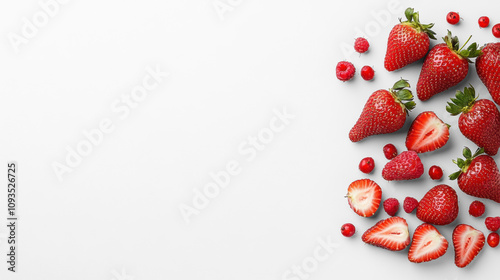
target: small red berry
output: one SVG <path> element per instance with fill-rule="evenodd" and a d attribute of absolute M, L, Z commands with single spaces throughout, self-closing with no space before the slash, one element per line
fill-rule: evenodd
<path fill-rule="evenodd" d="M 485 28 L 489 26 L 489 18 L 487 16 L 483 16 L 478 19 L 478 23 L 481 28 Z"/>
<path fill-rule="evenodd" d="M 475 217 L 479 217 L 483 215 L 485 212 L 485 205 L 481 202 L 477 200 L 476 200 L 472 202 L 469 207 L 469 214 Z"/>
<path fill-rule="evenodd" d="M 341 233 L 346 237 L 350 237 L 354 235 L 355 231 L 355 227 L 354 225 L 350 223 L 347 223 L 341 226 Z"/>
<path fill-rule="evenodd" d="M 460 19 L 460 17 L 458 13 L 454 12 L 449 12 L 447 15 L 446 19 L 448 23 L 454 25 L 458 23 Z"/>
<path fill-rule="evenodd" d="M 361 77 L 365 80 L 372 80 L 374 76 L 374 71 L 372 67 L 368 66 L 363 66 L 361 70 Z"/>
<path fill-rule="evenodd" d="M 487 242 L 489 246 L 493 248 L 498 246 L 499 242 L 500 242 L 500 238 L 499 234 L 495 232 L 491 232 L 488 236 L 487 238 Z"/>
<path fill-rule="evenodd" d="M 406 197 L 404 200 L 403 208 L 406 213 L 410 213 L 415 209 L 418 207 L 418 200 L 412 197 Z"/>
<path fill-rule="evenodd" d="M 439 166 L 434 165 L 430 167 L 429 171 L 429 175 L 432 180 L 437 180 L 441 179 L 443 175 L 443 171 L 442 170 Z"/>
<path fill-rule="evenodd" d="M 336 67 L 336 75 L 339 80 L 343 81 L 347 81 L 349 80 L 354 76 L 355 72 L 355 68 L 353 64 L 349 62 L 345 61 L 342 61 L 338 63 Z"/>
<path fill-rule="evenodd" d="M 500 38 L 500 24 L 495 24 L 497 25 L 494 25 L 492 29 L 492 34 L 495 36 L 493 37 Z"/>
<path fill-rule="evenodd" d="M 395 198 L 389 198 L 385 200 L 383 204 L 384 209 L 388 215 L 393 216 L 396 214 L 399 208 L 399 201 Z"/>
<path fill-rule="evenodd" d="M 355 41 L 354 48 L 356 52 L 361 53 L 365 53 L 369 48 L 369 43 L 365 38 L 359 37 L 360 38 L 356 38 Z"/>
<path fill-rule="evenodd" d="M 491 231 L 497 231 L 500 227 L 500 217 L 487 217 L 485 220 L 485 224 L 487 229 Z"/>
<path fill-rule="evenodd" d="M 383 151 L 386 158 L 390 160 L 397 156 L 398 153 L 396 147 L 392 144 L 387 144 L 383 147 Z"/>
<path fill-rule="evenodd" d="M 368 174 L 374 169 L 375 165 L 373 158 L 369 157 L 366 157 L 361 160 L 359 164 L 359 169 L 364 173 Z"/>

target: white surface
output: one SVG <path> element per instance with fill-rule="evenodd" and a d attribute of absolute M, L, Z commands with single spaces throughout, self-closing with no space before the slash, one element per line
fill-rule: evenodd
<path fill-rule="evenodd" d="M 390 74 L 382 68 L 388 32 L 410 4 L 420 11 L 422 23 L 436 22 L 435 30 L 441 38 L 448 27 L 464 41 L 470 33 L 479 44 L 495 40 L 490 28 L 481 31 L 477 25 L 478 16 L 489 15 L 492 23 L 500 21 L 491 8 L 469 7 L 457 2 L 422 1 L 417 5 L 399 1 L 400 12 L 391 15 L 390 24 L 375 23 L 372 12 L 387 10 L 387 1 L 345 1 L 342 9 L 336 1 L 221 1 L 233 6 L 220 18 L 214 6 L 215 1 L 69 1 L 16 53 L 8 38 L 11 32 L 20 33 L 24 17 L 30 19 L 41 10 L 37 0 L 27 1 L 4 1 L 0 6 L 0 68 L 2 101 L 0 105 L 1 161 L 16 160 L 19 164 L 19 258 L 17 275 L 6 271 L 6 264 L 0 265 L 0 279 L 15 279 L 296 279 L 286 271 L 324 253 L 319 240 L 329 240 L 336 245 L 308 275 L 309 279 L 337 279 L 341 277 L 381 279 L 397 274 L 409 279 L 476 279 L 495 273 L 498 250 L 486 247 L 468 268 L 455 268 L 451 238 L 452 226 L 438 227 L 450 243 L 447 254 L 439 260 L 417 265 L 407 261 L 407 250 L 397 253 L 366 245 L 360 239 L 362 232 L 387 215 L 381 210 L 375 218 L 363 219 L 351 211 L 344 197 L 349 182 L 364 177 L 372 178 L 383 187 L 383 198 L 396 197 L 401 201 L 409 195 L 419 199 L 434 184 L 427 176 L 412 182 L 386 182 L 379 176 L 385 161 L 381 146 L 392 141 L 401 152 L 404 148 L 405 130 L 390 135 L 373 137 L 354 145 L 347 136 L 367 98 L 374 90 L 389 87 L 402 76 L 416 85 L 421 62 Z M 451 139 L 444 149 L 421 156 L 426 169 L 435 163 L 442 166 L 446 175 L 455 170 L 451 160 L 460 155 L 463 145 L 474 146 L 460 134 L 456 126 L 457 118 L 446 114 L 445 104 L 457 89 L 471 82 L 482 97 L 490 97 L 472 70 L 467 81 L 425 103 L 418 102 L 411 119 L 424 110 L 433 110 L 451 126 Z M 377 73 L 374 82 L 364 82 L 358 74 L 352 82 L 342 83 L 335 78 L 334 68 L 337 62 L 346 58 L 340 47 L 353 44 L 357 31 L 371 28 L 370 53 L 346 57 L 360 70 L 363 65 L 372 65 Z M 115 128 L 60 182 L 52 168 L 54 161 L 64 163 L 68 146 L 73 149 L 85 139 L 81 131 L 95 129 L 104 119 L 110 119 Z M 229 185 L 187 224 L 178 209 L 181 204 L 191 204 L 195 192 L 212 181 L 210 173 L 223 171 L 228 163 L 238 165 Z M 170 74 L 126 117 L 110 109 L 146 77 L 148 66 Z M 275 112 L 285 110 L 295 117 L 260 150 L 251 148 L 248 137 L 267 132 Z M 466 210 L 473 198 L 458 190 L 461 210 L 457 222 L 468 223 L 487 233 L 482 220 L 470 218 Z M 365 156 L 373 156 L 377 164 L 374 175 L 364 176 L 357 168 L 358 161 Z M 338 230 L 344 222 L 353 222 L 359 231 L 352 239 L 343 238 Z M 444 16 L 451 10 L 458 10 L 463 19 L 459 26 L 448 26 Z M 6 216 L 6 190 L 0 192 L 0 220 L 3 226 Z M 400 210 L 400 215 L 408 220 L 411 233 L 420 224 L 416 217 Z M 500 216 L 500 206 L 486 200 L 487 215 Z M 0 253 L 6 255 L 6 227 L 0 228 Z M 455 182 L 441 181 L 458 189 Z"/>

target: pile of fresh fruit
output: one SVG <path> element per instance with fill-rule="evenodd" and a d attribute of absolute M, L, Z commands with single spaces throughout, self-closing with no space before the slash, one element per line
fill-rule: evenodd
<path fill-rule="evenodd" d="M 452 35 L 450 31 L 443 37 L 444 43 L 439 43 L 430 49 L 430 40 L 435 38 L 435 32 L 431 30 L 434 24 L 420 24 L 418 12 L 409 7 L 405 12 L 406 20 L 394 26 L 389 35 L 384 65 L 386 71 L 394 71 L 423 59 L 423 64 L 416 86 L 416 95 L 420 101 L 425 101 L 463 81 L 468 75 L 469 64 L 473 63 L 479 78 L 485 85 L 493 100 L 478 98 L 472 85 L 457 92 L 443 108 L 453 116 L 458 115 L 458 128 L 464 136 L 478 146 L 474 154 L 467 146 L 462 150 L 463 158 L 455 159 L 458 171 L 448 176 L 455 181 L 462 192 L 473 197 L 492 200 L 500 204 L 500 172 L 493 157 L 500 147 L 500 113 L 496 104 L 500 104 L 500 42 L 486 44 L 480 47 L 475 43 L 460 45 L 458 38 Z M 382 201 L 382 189 L 374 180 L 364 178 L 354 181 L 348 186 L 346 198 L 351 209 L 361 217 L 372 217 L 381 206 L 390 217 L 379 221 L 362 234 L 362 242 L 394 251 L 399 251 L 409 247 L 408 260 L 415 263 L 427 262 L 443 256 L 447 251 L 449 242 L 436 227 L 449 225 L 455 221 L 459 213 L 458 194 L 451 186 L 440 184 L 427 191 L 420 201 L 412 197 L 405 197 L 402 207 L 407 214 L 415 212 L 417 218 L 422 221 L 411 236 L 406 219 L 397 216 L 400 203 L 396 198 L 388 198 Z M 445 123 L 432 111 L 424 111 L 414 118 L 406 136 L 406 151 L 399 153 L 393 144 L 386 144 L 382 150 L 388 161 L 382 169 L 382 177 L 388 181 L 400 181 L 418 179 L 426 172 L 418 154 L 432 152 L 445 146 L 450 138 L 449 125 Z M 351 142 L 359 142 L 370 136 L 395 132 L 403 127 L 410 112 L 416 105 L 408 80 L 399 79 L 390 90 L 383 89 L 373 92 L 368 99 L 357 121 L 348 134 Z M 484 223 L 490 232 L 487 238 L 481 231 L 468 224 L 459 224 L 454 228 L 451 238 L 455 254 L 455 264 L 459 267 L 466 267 L 483 248 L 486 241 L 492 247 L 496 247 L 500 240 L 497 231 L 500 227 L 500 217 L 486 217 Z M 351 62 L 343 61 L 338 63 L 336 73 L 339 80 L 348 82 L 355 74 L 355 67 Z M 470 204 L 469 215 L 480 218 L 485 212 L 485 204 L 477 200 Z M 374 169 L 375 161 L 370 156 L 361 160 L 359 170 L 369 175 Z M 365 38 L 357 38 L 353 49 L 360 53 L 366 52 L 370 46 Z M 434 180 L 441 179 L 444 170 L 435 165 L 429 168 L 428 175 Z M 347 237 L 353 236 L 356 230 L 352 222 L 341 226 L 341 233 Z M 365 80 L 371 80 L 374 75 L 373 69 L 366 65 L 360 73 Z M 458 13 L 450 12 L 446 17 L 449 24 L 457 24 L 460 20 Z M 489 27 L 489 18 L 482 17 L 478 21 L 480 28 Z M 491 28 L 495 37 L 500 37 L 500 23 Z"/>

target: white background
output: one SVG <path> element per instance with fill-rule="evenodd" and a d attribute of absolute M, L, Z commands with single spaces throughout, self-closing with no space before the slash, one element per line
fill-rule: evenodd
<path fill-rule="evenodd" d="M 451 243 L 445 256 L 428 264 L 412 264 L 407 259 L 407 251 L 391 252 L 362 243 L 361 233 L 387 215 L 381 208 L 374 218 L 360 218 L 349 208 L 344 196 L 350 182 L 368 176 L 383 187 L 383 198 L 413 196 L 419 199 L 435 184 L 426 174 L 413 182 L 385 182 L 380 174 L 385 162 L 381 147 L 390 141 L 402 152 L 407 128 L 391 135 L 377 136 L 353 145 L 347 136 L 369 95 L 377 89 L 390 87 L 402 76 L 415 87 L 422 61 L 391 74 L 382 67 L 387 37 L 406 7 L 413 4 L 423 23 L 435 22 L 439 40 L 449 28 L 464 41 L 471 34 L 479 44 L 495 41 L 490 28 L 481 31 L 476 23 L 479 16 L 488 15 L 494 24 L 500 20 L 493 7 L 469 6 L 456 2 L 421 1 L 417 4 L 396 0 L 397 13 L 390 12 L 389 1 L 346 1 L 341 4 L 334 1 L 211 1 L 94 1 L 67 1 L 44 25 L 17 47 L 11 43 L 12 34 L 22 35 L 22 28 L 43 10 L 38 1 L 3 1 L 0 7 L 0 156 L 3 166 L 0 199 L 0 222 L 6 224 L 6 162 L 13 159 L 19 163 L 18 184 L 18 274 L 8 272 L 4 260 L 0 266 L 1 279 L 218 279 L 304 279 L 286 272 L 311 260 L 322 239 L 335 243 L 335 249 L 307 273 L 307 279 L 337 279 L 341 277 L 381 279 L 395 274 L 408 279 L 477 279 L 497 272 L 498 249 L 486 247 L 468 268 L 456 268 L 450 234 L 456 224 L 465 222 L 487 233 L 483 220 L 468 216 L 467 209 L 473 198 L 461 192 L 453 181 L 442 180 L 458 190 L 461 212 L 454 224 L 438 228 Z M 490 98 L 472 67 L 466 81 L 424 103 L 418 101 L 410 120 L 422 111 L 433 110 L 451 126 L 451 139 L 443 149 L 421 156 L 426 170 L 435 163 L 441 166 L 447 175 L 456 170 L 450 159 L 460 156 L 463 145 L 476 147 L 462 136 L 456 127 L 457 118 L 445 113 L 446 101 L 459 89 L 471 82 L 483 98 Z M 71 150 L 84 140 L 83 131 L 95 130 L 103 119 L 111 119 L 115 128 L 60 181 L 53 169 L 54 162 L 64 164 L 68 146 Z M 193 199 L 212 179 L 209 174 L 223 171 L 228 162 L 238 162 L 240 172 L 187 223 L 178 207 L 192 204 Z M 139 85 L 152 67 L 171 74 L 123 119 L 110 107 Z M 295 117 L 251 158 L 238 149 L 252 137 L 267 130 L 277 111 L 284 110 Z M 346 58 L 359 69 L 353 81 L 342 83 L 335 78 L 335 64 Z M 361 55 L 342 52 L 342 46 L 351 46 L 360 29 L 371 44 L 369 53 Z M 363 175 L 356 166 L 365 155 L 374 157 L 377 167 L 372 175 Z M 366 83 L 358 74 L 363 65 L 374 66 L 376 79 Z M 358 231 L 351 239 L 340 235 L 340 226 L 347 221 L 356 225 Z M 449 10 L 459 11 L 463 19 L 458 26 L 450 26 L 444 19 Z M 500 216 L 500 206 L 484 199 L 488 216 Z M 398 213 L 408 221 L 411 233 L 420 224 L 414 214 Z M 5 257 L 7 229 L 0 226 L 0 254 Z M 218 11 L 213 4 L 230 5 L 227 11 Z M 375 14 L 390 16 L 377 22 Z"/>

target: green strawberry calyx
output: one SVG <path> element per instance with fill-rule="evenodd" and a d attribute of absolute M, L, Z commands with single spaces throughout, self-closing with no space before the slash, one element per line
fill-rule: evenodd
<path fill-rule="evenodd" d="M 463 152 L 462 152 L 465 159 L 465 160 L 461 158 L 457 158 L 457 160 L 453 160 L 453 161 L 460 169 L 460 170 L 456 172 L 449 175 L 450 180 L 454 180 L 458 178 L 461 174 L 466 172 L 470 165 L 473 159 L 480 155 L 484 153 L 484 148 L 478 148 L 474 154 L 473 155 L 471 151 L 468 147 L 464 147 Z"/>
<path fill-rule="evenodd" d="M 407 20 L 408 21 L 403 21 L 400 23 L 408 25 L 412 27 L 418 32 L 424 32 L 432 39 L 436 39 L 435 35 L 436 33 L 430 29 L 434 26 L 434 23 L 428 24 L 421 24 L 419 20 L 419 14 L 418 12 L 414 12 L 414 9 L 409 7 L 405 11 L 405 16 Z"/>
<path fill-rule="evenodd" d="M 451 102 L 448 102 L 446 108 L 447 112 L 454 116 L 463 113 L 467 113 L 475 103 L 477 98 L 475 92 L 475 90 L 473 86 L 469 84 L 469 87 L 465 87 L 463 91 L 457 90 L 456 95 L 455 93 L 455 98 L 451 98 Z"/>
<path fill-rule="evenodd" d="M 448 48 L 458 55 L 460 57 L 466 59 L 469 63 L 473 62 L 469 59 L 479 56 L 482 52 L 480 47 L 479 49 L 478 46 L 475 42 L 471 44 L 465 50 L 464 48 L 472 37 L 472 35 L 468 38 L 466 42 L 460 47 L 459 42 L 459 40 L 457 36 L 452 36 L 452 32 L 448 30 L 448 34 L 444 37 L 443 38 L 444 42 L 447 44 Z"/>
<path fill-rule="evenodd" d="M 410 87 L 410 85 L 407 80 L 401 79 L 394 84 L 394 85 L 389 91 L 400 105 L 405 110 L 406 114 L 409 114 L 409 110 L 410 111 L 415 108 L 415 103 L 413 100 L 413 96 L 412 92 L 408 89 L 406 88 Z"/>

